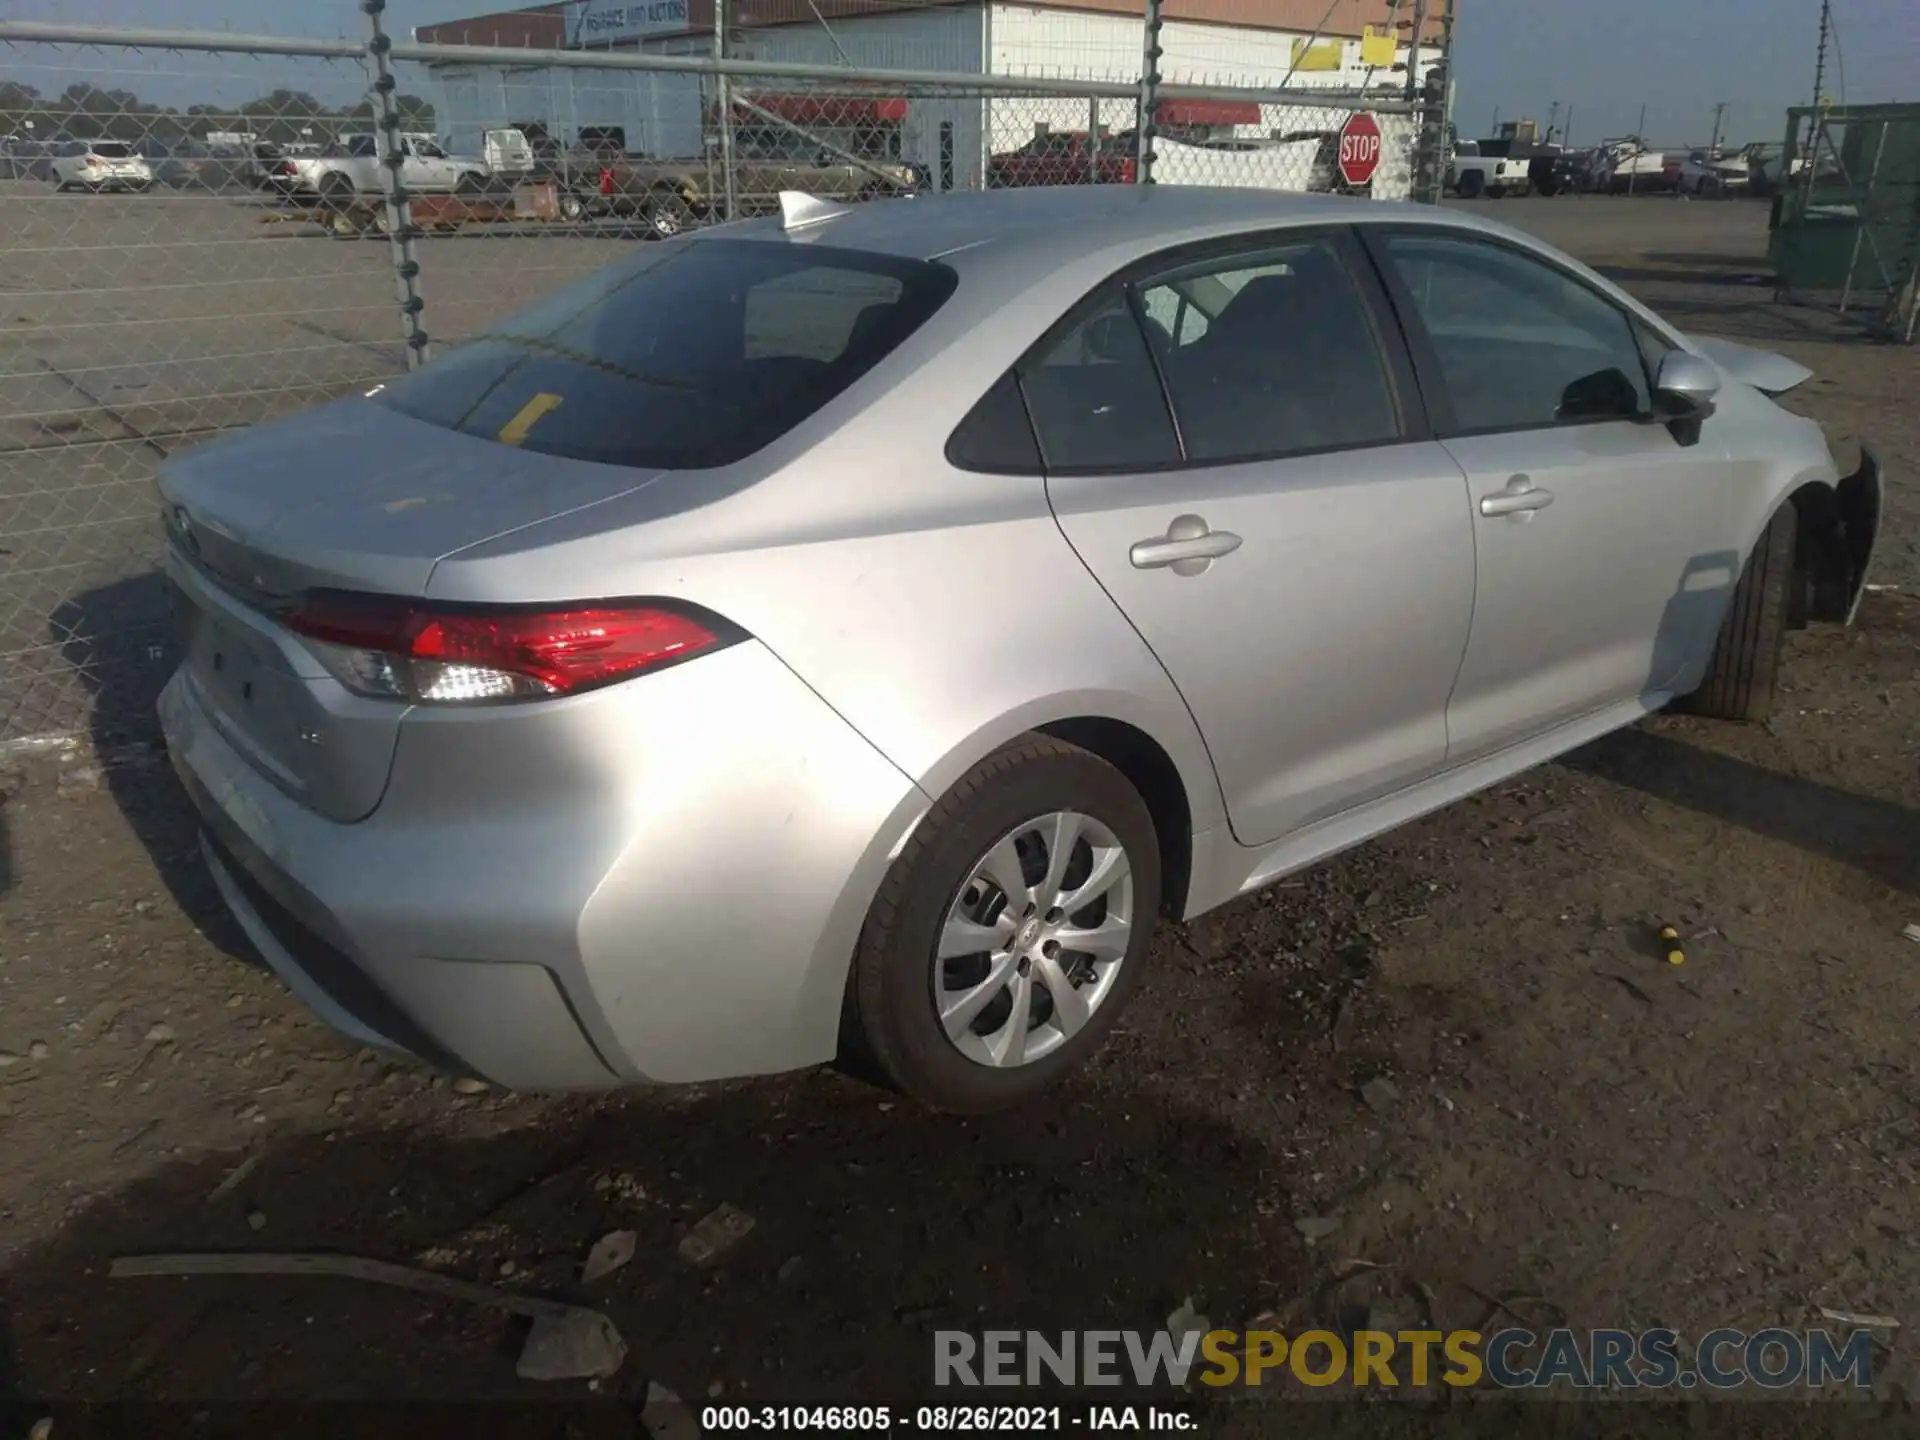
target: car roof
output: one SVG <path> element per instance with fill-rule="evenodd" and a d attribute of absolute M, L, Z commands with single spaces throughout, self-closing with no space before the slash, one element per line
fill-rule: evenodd
<path fill-rule="evenodd" d="M 1014 188 L 915 197 L 853 205 L 822 221 L 786 232 L 776 216 L 716 227 L 695 235 L 817 244 L 923 260 L 942 260 L 966 271 L 1013 270 L 1032 278 L 1071 268 L 1092 250 L 1143 257 L 1179 245 L 1297 226 L 1384 223 L 1442 225 L 1510 238 L 1537 249 L 1538 240 L 1499 223 L 1429 205 L 1257 189 L 1156 185 L 1100 185 Z"/>

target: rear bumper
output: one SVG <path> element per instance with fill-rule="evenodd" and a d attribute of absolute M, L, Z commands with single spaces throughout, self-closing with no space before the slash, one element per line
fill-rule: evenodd
<path fill-rule="evenodd" d="M 385 798 L 367 820 L 339 824 L 306 809 L 257 773 L 208 720 L 190 675 L 175 676 L 159 706 L 171 755 L 204 822 L 207 857 L 226 902 L 266 960 L 320 1017 L 354 1040 L 396 1048 L 516 1090 L 595 1089 L 642 1081 L 688 1082 L 791 1069 L 833 1058 L 847 964 L 889 856 L 926 804 L 918 791 L 764 648 L 749 641 L 660 674 L 564 702 L 408 717 Z"/>

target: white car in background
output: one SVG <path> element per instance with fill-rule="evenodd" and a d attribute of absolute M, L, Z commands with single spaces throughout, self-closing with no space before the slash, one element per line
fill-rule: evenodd
<path fill-rule="evenodd" d="M 76 142 L 55 156 L 51 165 L 54 182 L 58 190 L 88 189 L 92 190 L 121 189 L 143 191 L 153 186 L 154 176 L 150 164 L 127 143 L 104 141 Z"/>

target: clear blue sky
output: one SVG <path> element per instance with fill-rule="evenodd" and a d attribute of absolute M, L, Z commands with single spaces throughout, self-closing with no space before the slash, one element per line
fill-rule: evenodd
<path fill-rule="evenodd" d="M 1780 138 L 1784 107 L 1810 99 L 1819 0 L 1460 0 L 1457 118 L 1463 135 L 1484 133 L 1497 107 L 1503 119 L 1529 114 L 1545 124 L 1553 101 L 1572 108 L 1575 143 L 1632 131 L 1645 104 L 1647 135 L 1661 144 L 1702 143 L 1711 131 L 1713 103 L 1728 101 L 1724 133 L 1733 140 Z M 322 36 L 357 35 L 361 18 L 351 0 L 0 0 L 0 17 L 266 31 Z M 1831 85 L 1849 101 L 1920 99 L 1920 0 L 1836 0 L 1839 48 Z M 201 89 L 209 65 L 122 58 L 57 74 L 34 65 L 26 54 L 0 49 L 0 78 L 18 78 L 48 89 L 81 77 L 125 85 L 161 103 L 184 104 L 183 88 Z M 296 62 L 260 62 L 240 76 L 228 61 L 220 96 L 191 96 L 235 101 L 282 83 L 298 88 L 312 68 Z M 390 19 L 396 30 L 510 5 L 510 0 L 391 0 Z M 141 84 L 141 66 L 176 73 Z"/>

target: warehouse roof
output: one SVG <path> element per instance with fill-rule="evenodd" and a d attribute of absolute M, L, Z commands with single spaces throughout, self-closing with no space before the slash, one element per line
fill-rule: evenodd
<path fill-rule="evenodd" d="M 1365 26 L 1395 21 L 1403 29 L 1410 28 L 1410 6 L 1388 0 L 1256 0 L 1162 0 L 1165 20 L 1223 24 L 1250 28 L 1357 37 Z M 559 48 L 566 44 L 566 3 L 556 3 L 417 27 L 416 38 L 423 43 Z M 975 0 L 868 0 L 730 0 L 731 23 L 744 29 L 835 20 L 924 9 L 964 8 Z M 1034 8 L 1141 17 L 1144 0 L 1022 0 Z M 713 0 L 688 0 L 688 31 L 711 31 L 713 21 Z"/>

